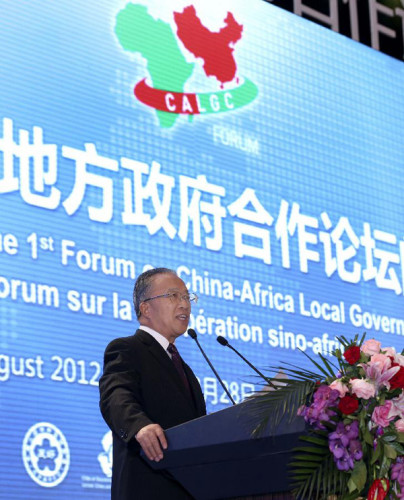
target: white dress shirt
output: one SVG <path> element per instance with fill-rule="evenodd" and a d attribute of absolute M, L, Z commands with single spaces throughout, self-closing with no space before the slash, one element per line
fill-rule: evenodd
<path fill-rule="evenodd" d="M 156 331 L 149 327 L 144 325 L 140 325 L 139 328 L 144 331 L 145 331 L 151 335 L 163 348 L 169 357 L 171 358 L 171 354 L 167 351 L 167 349 L 170 343 L 165 337 Z"/>

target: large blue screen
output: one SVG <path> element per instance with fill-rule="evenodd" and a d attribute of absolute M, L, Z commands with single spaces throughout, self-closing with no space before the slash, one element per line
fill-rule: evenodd
<path fill-rule="evenodd" d="M 308 356 L 330 355 L 340 334 L 350 338 L 363 332 L 400 351 L 404 346 L 404 200 L 403 193 L 404 65 L 398 61 L 261 1 L 152 0 L 130 3 L 126 0 L 13 2 L 1 0 L 0 127 L 0 497 L 10 499 L 108 498 L 111 472 L 111 436 L 98 411 L 98 385 L 105 346 L 114 338 L 133 334 L 137 325 L 131 302 L 134 280 L 145 269 L 162 266 L 173 268 L 199 297 L 190 324 L 238 403 L 259 388 L 260 382 L 235 354 L 215 341 L 222 334 L 254 364 L 275 376 L 274 366 L 287 362 L 308 367 Z M 185 334 L 178 342 L 179 351 L 200 379 L 210 413 L 230 404 L 191 338 Z"/>

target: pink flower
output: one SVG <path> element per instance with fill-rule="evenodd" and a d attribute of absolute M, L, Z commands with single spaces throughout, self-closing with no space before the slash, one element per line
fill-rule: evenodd
<path fill-rule="evenodd" d="M 397 414 L 399 417 L 404 419 L 404 393 L 402 392 L 400 396 L 395 398 L 391 400 L 398 413 Z"/>
<path fill-rule="evenodd" d="M 362 352 L 370 356 L 371 356 L 380 352 L 381 344 L 380 342 L 375 340 L 376 339 L 369 339 L 362 344 L 361 349 Z"/>
<path fill-rule="evenodd" d="M 399 432 L 404 432 L 404 420 L 403 418 L 398 420 L 395 423 L 396 430 Z"/>
<path fill-rule="evenodd" d="M 369 361 L 368 363 L 364 363 L 360 364 L 364 371 L 367 379 L 372 382 L 375 386 L 377 392 L 383 386 L 387 387 L 387 389 L 390 389 L 390 384 L 389 380 L 400 370 L 400 366 L 394 366 L 384 371 L 382 369 L 380 363 Z"/>
<path fill-rule="evenodd" d="M 376 390 L 375 386 L 364 379 L 351 379 L 350 382 L 352 388 L 352 392 L 359 398 L 368 399 L 375 396 Z"/>
<path fill-rule="evenodd" d="M 396 363 L 401 366 L 404 366 L 404 356 L 400 354 L 397 353 L 394 347 L 389 347 L 381 349 L 383 353 L 387 356 L 392 358 L 393 362 Z"/>
<path fill-rule="evenodd" d="M 388 415 L 389 420 L 393 420 L 395 417 L 400 416 L 401 418 L 401 413 L 399 409 L 395 406 L 393 401 L 391 400 L 390 400 L 385 403 L 385 406 L 388 402 L 389 403 L 390 409 Z"/>
<path fill-rule="evenodd" d="M 388 356 L 390 356 L 394 358 L 396 355 L 397 354 L 395 348 L 393 347 L 387 347 L 382 349 L 382 352 Z"/>
<path fill-rule="evenodd" d="M 395 358 L 395 362 L 399 364 L 400 366 L 404 366 L 404 356 L 400 354 L 396 354 Z"/>
<path fill-rule="evenodd" d="M 392 401 L 386 401 L 384 405 L 376 407 L 373 412 L 371 419 L 376 425 L 383 427 L 387 427 L 390 423 L 396 416 L 390 416 L 390 413 L 393 407 Z"/>
<path fill-rule="evenodd" d="M 349 388 L 339 380 L 337 379 L 329 385 L 330 388 L 339 392 L 339 395 L 341 398 L 344 397 L 349 390 Z"/>
<path fill-rule="evenodd" d="M 386 355 L 379 353 L 380 354 L 376 354 L 372 355 L 370 361 L 366 365 L 370 366 L 374 363 L 378 363 L 382 374 L 390 368 L 392 363 L 390 358 Z"/>

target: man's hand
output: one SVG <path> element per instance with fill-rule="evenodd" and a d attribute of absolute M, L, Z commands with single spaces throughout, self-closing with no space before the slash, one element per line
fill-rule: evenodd
<path fill-rule="evenodd" d="M 141 446 L 148 459 L 158 462 L 163 458 L 163 453 L 162 449 L 167 449 L 167 442 L 165 437 L 164 432 L 160 425 L 156 424 L 149 424 L 141 429 L 136 435 L 135 437 Z"/>

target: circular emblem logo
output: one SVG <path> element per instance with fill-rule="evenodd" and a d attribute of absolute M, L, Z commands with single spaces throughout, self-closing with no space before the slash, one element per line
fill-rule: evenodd
<path fill-rule="evenodd" d="M 70 454 L 68 444 L 64 435 L 57 427 L 49 423 L 42 422 L 34 425 L 28 430 L 24 438 L 22 448 L 22 456 L 25 468 L 31 479 L 41 486 L 46 487 L 52 487 L 56 486 L 63 481 L 67 474 L 70 463 Z"/>
<path fill-rule="evenodd" d="M 103 472 L 108 478 L 112 478 L 112 463 L 113 459 L 112 448 L 112 442 L 113 440 L 111 431 L 108 431 L 104 436 L 101 443 L 103 448 L 103 452 L 99 453 L 98 458 L 101 467 Z"/>

